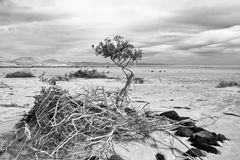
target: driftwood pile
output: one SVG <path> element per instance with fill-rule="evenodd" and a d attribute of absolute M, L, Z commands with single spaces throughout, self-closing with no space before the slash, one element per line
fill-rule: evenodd
<path fill-rule="evenodd" d="M 74 97 L 72 96 L 66 91 L 57 86 L 52 86 L 51 88 L 42 88 L 40 95 L 35 96 L 35 102 L 34 106 L 15 127 L 16 131 L 8 142 L 4 145 L 4 150 L 18 159 L 45 159 L 49 158 L 58 159 L 86 159 L 86 157 L 91 157 L 96 156 L 102 159 L 106 159 L 115 153 L 113 146 L 113 142 L 122 141 L 140 140 L 150 136 L 150 133 L 159 130 L 168 130 L 173 128 L 168 119 L 163 116 L 152 116 L 153 113 L 146 111 L 138 111 L 132 108 L 126 107 L 124 112 L 120 111 L 116 108 L 114 100 L 111 96 L 107 97 L 104 89 L 97 89 L 90 91 L 86 91 Z"/>
<path fill-rule="evenodd" d="M 156 131 L 162 131 L 176 138 L 170 131 L 175 130 L 182 126 L 187 126 L 194 122 L 187 117 L 172 116 L 172 112 L 159 113 L 143 109 L 139 110 L 134 109 L 130 104 L 125 103 L 124 110 L 120 110 L 115 106 L 116 97 L 106 92 L 101 88 L 94 89 L 90 91 L 85 90 L 81 93 L 75 96 L 71 96 L 67 91 L 55 85 L 48 88 L 42 88 L 40 94 L 35 97 L 35 102 L 33 108 L 15 125 L 15 131 L 3 147 L 2 153 L 5 152 L 13 158 L 21 160 L 44 159 L 78 159 L 82 160 L 93 159 L 108 159 L 117 155 L 114 149 L 114 144 L 118 142 L 143 141 L 154 138 L 150 134 Z M 196 156 L 202 156 L 190 151 L 182 155 L 192 159 Z"/>

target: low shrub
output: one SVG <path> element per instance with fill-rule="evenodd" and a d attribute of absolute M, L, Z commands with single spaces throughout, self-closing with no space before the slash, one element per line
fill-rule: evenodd
<path fill-rule="evenodd" d="M 51 77 L 45 77 L 45 72 L 44 72 L 38 77 L 41 82 L 45 82 L 50 84 L 51 85 L 55 85 L 56 83 L 56 81 L 68 81 L 72 78 L 70 76 L 69 78 L 69 74 L 59 75 L 58 75 Z"/>
<path fill-rule="evenodd" d="M 9 78 L 28 78 L 35 77 L 31 72 L 27 71 L 17 71 L 15 72 L 6 74 L 6 76 L 4 77 Z"/>
<path fill-rule="evenodd" d="M 61 75 L 55 76 L 50 79 L 54 79 L 56 81 L 69 81 L 70 79 L 69 75 L 67 74 L 63 75 L 64 76 Z"/>
<path fill-rule="evenodd" d="M 58 75 L 59 76 L 49 77 L 45 77 L 43 76 L 38 79 L 42 82 L 50 83 L 48 84 L 52 85 L 56 85 L 56 82 L 59 81 L 69 81 L 70 79 L 70 77 L 69 76 L 65 74 L 64 76 Z"/>
<path fill-rule="evenodd" d="M 107 77 L 104 73 L 105 72 L 98 72 L 98 71 L 94 69 L 92 70 L 85 69 L 81 69 L 75 72 L 63 75 L 59 75 L 52 77 L 44 77 L 45 73 L 42 74 L 39 78 L 40 81 L 42 82 L 46 82 L 52 85 L 55 85 L 57 81 L 68 81 L 74 78 L 109 78 L 111 77 Z"/>
<path fill-rule="evenodd" d="M 95 69 L 90 70 L 86 69 L 81 69 L 73 73 L 71 73 L 70 72 L 69 77 L 78 78 L 109 78 L 103 73 L 105 72 L 99 72 Z"/>
<path fill-rule="evenodd" d="M 134 83 L 137 84 L 143 84 L 144 83 L 144 79 L 139 77 L 135 77 L 134 79 Z"/>
<path fill-rule="evenodd" d="M 240 82 L 233 80 L 224 80 L 226 81 L 222 81 L 215 87 L 220 88 L 231 87 L 236 86 L 240 87 Z"/>

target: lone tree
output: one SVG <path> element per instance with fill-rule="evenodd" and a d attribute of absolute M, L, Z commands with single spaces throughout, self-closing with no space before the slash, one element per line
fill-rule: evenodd
<path fill-rule="evenodd" d="M 124 99 L 126 96 L 128 89 L 134 77 L 134 75 L 132 71 L 128 67 L 130 63 L 136 62 L 142 58 L 142 54 L 143 54 L 141 49 L 137 48 L 132 44 L 128 41 L 126 39 L 125 41 L 123 36 L 118 35 L 114 37 L 113 38 L 113 39 L 108 38 L 104 39 L 104 41 L 99 43 L 97 46 L 92 45 L 92 47 L 95 51 L 96 55 L 101 55 L 105 58 L 110 58 L 117 66 L 121 67 L 122 70 L 125 75 L 127 80 L 125 85 L 121 90 L 117 97 L 116 102 L 117 106 L 123 108 L 122 103 Z M 121 102 L 121 104 L 118 103 Z"/>

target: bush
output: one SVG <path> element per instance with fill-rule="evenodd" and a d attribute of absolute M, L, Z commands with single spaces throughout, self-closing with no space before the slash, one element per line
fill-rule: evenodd
<path fill-rule="evenodd" d="M 104 73 L 104 72 L 101 73 L 99 72 L 95 69 L 90 70 L 86 69 L 81 69 L 73 73 L 71 73 L 70 72 L 69 77 L 76 78 L 108 78 Z"/>
<path fill-rule="evenodd" d="M 50 83 L 48 84 L 52 85 L 56 85 L 56 82 L 59 81 L 69 81 L 70 79 L 70 78 L 66 73 L 64 76 L 58 75 L 59 76 L 49 77 L 45 77 L 43 76 L 38 79 L 42 82 Z"/>
<path fill-rule="evenodd" d="M 45 78 L 44 73 L 39 77 L 39 80 L 42 82 L 46 82 L 52 85 L 55 85 L 57 81 L 68 81 L 74 78 L 110 78 L 112 77 L 107 77 L 104 73 L 104 72 L 101 73 L 94 69 L 92 70 L 85 69 L 81 69 L 77 71 L 76 72 L 63 75 L 59 75 L 52 77 L 46 77 Z"/>
<path fill-rule="evenodd" d="M 227 80 L 223 81 L 222 81 L 215 87 L 220 88 L 231 87 L 236 86 L 240 87 L 240 82 L 233 80 L 225 81 Z"/>
<path fill-rule="evenodd" d="M 50 77 L 50 81 L 51 79 L 55 81 L 69 81 L 70 79 L 69 75 L 67 74 L 63 75 L 62 77 L 62 75 L 58 75 L 51 78 Z"/>
<path fill-rule="evenodd" d="M 30 78 L 35 76 L 30 72 L 28 71 L 17 71 L 15 72 L 6 74 L 6 76 L 4 77 L 9 78 Z"/>
<path fill-rule="evenodd" d="M 135 77 L 134 79 L 134 83 L 137 84 L 143 84 L 144 83 L 144 79 L 143 78 Z"/>

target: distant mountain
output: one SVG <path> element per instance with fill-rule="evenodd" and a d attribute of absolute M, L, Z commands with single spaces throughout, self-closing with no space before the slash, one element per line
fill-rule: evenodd
<path fill-rule="evenodd" d="M 0 62 L 10 62 L 11 60 L 4 57 L 0 56 Z"/>
<path fill-rule="evenodd" d="M 22 57 L 12 60 L 12 62 L 18 65 L 34 65 L 34 66 L 38 65 L 42 65 L 40 61 L 34 58 L 30 57 Z"/>
<path fill-rule="evenodd" d="M 105 62 L 68 62 L 61 61 L 54 59 L 47 59 L 43 61 L 38 61 L 40 60 L 30 57 L 22 57 L 12 60 L 0 56 L 0 65 L 1 67 L 12 66 L 22 67 L 29 66 L 35 66 L 39 67 L 43 66 L 44 67 L 49 67 L 68 66 L 110 66 L 114 65 L 113 63 Z M 138 63 L 135 65 L 165 65 L 167 64 L 155 63 Z M 132 65 L 134 64 L 129 64 Z"/>
<path fill-rule="evenodd" d="M 16 66 L 16 64 L 11 62 L 11 60 L 4 57 L 1 57 L 0 55 L 0 66 Z"/>
<path fill-rule="evenodd" d="M 65 62 L 56 60 L 57 59 L 48 59 L 43 61 L 42 60 L 42 64 L 46 66 L 58 66 L 67 65 Z"/>

